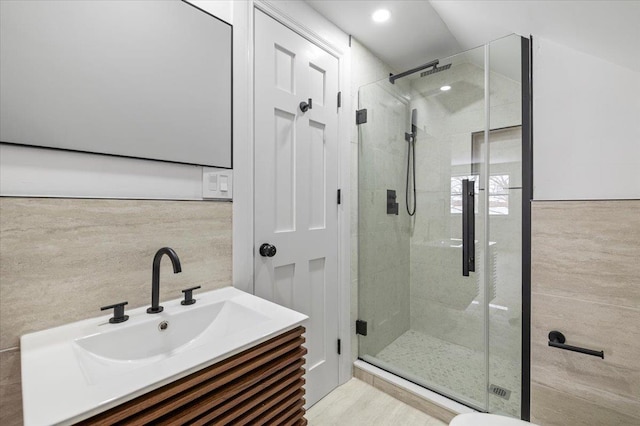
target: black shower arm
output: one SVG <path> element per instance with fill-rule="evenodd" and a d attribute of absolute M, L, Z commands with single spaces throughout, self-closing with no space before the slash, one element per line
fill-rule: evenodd
<path fill-rule="evenodd" d="M 391 74 L 389 77 L 389 82 L 394 85 L 396 80 L 412 74 L 416 72 L 420 71 L 424 69 L 437 66 L 439 64 L 439 60 L 435 60 L 430 62 L 411 69 L 395 75 Z"/>

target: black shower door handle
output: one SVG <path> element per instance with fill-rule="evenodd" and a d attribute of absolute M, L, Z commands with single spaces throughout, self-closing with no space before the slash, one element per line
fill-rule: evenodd
<path fill-rule="evenodd" d="M 463 276 L 469 276 L 469 272 L 475 272 L 475 221 L 474 212 L 475 208 L 474 201 L 474 190 L 475 182 L 468 179 L 462 179 L 462 250 Z"/>

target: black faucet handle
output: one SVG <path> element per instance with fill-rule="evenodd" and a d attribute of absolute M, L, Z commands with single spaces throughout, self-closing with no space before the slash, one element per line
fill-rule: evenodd
<path fill-rule="evenodd" d="M 183 305 L 190 305 L 195 303 L 196 301 L 197 300 L 192 297 L 193 295 L 193 291 L 202 287 L 200 286 L 196 286 L 194 287 L 182 290 L 184 294 L 185 298 L 181 303 Z"/>
<path fill-rule="evenodd" d="M 111 323 L 119 323 L 127 321 L 129 318 L 129 316 L 124 314 L 125 310 L 124 306 L 129 303 L 127 301 L 105 306 L 100 308 L 102 311 L 110 309 L 114 309 L 114 316 L 108 320 Z"/>

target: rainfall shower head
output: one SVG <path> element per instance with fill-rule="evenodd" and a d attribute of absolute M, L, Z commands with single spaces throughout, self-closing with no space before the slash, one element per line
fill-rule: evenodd
<path fill-rule="evenodd" d="M 425 71 L 420 74 L 420 77 L 424 77 L 441 71 L 447 70 L 451 67 L 451 63 L 438 67 L 437 64 L 433 66 L 433 68 L 429 70 Z"/>
<path fill-rule="evenodd" d="M 428 68 L 432 68 L 429 70 L 421 73 L 421 77 L 423 77 L 430 74 L 449 69 L 452 64 L 448 64 L 438 68 L 439 60 L 435 60 L 430 62 L 411 69 L 396 75 L 390 73 L 389 82 L 394 85 L 396 80 Z"/>

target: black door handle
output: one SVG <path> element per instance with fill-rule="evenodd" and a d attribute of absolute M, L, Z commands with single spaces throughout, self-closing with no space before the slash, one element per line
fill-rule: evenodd
<path fill-rule="evenodd" d="M 604 359 L 604 351 L 598 351 L 570 345 L 566 345 L 565 342 L 566 341 L 565 336 L 560 332 L 555 330 L 550 332 L 548 336 L 549 340 L 548 344 L 549 346 L 567 350 L 581 353 L 585 354 L 599 357 Z"/>
<path fill-rule="evenodd" d="M 308 102 L 300 102 L 299 107 L 302 112 L 305 112 L 312 108 L 312 99 L 310 98 L 309 97 Z"/>
<path fill-rule="evenodd" d="M 259 251 L 260 255 L 264 257 L 272 257 L 276 255 L 277 250 L 275 246 L 268 243 L 264 243 L 260 246 Z"/>

